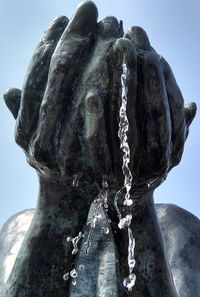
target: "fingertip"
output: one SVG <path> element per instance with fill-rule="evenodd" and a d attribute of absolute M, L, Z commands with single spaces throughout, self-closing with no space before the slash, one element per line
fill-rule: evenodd
<path fill-rule="evenodd" d="M 131 66 L 134 66 L 136 62 L 136 57 L 137 57 L 135 48 L 134 47 L 130 40 L 126 38 L 118 38 L 113 47 L 114 56 L 116 57 L 116 58 L 121 64 L 126 63 Z"/>
<path fill-rule="evenodd" d="M 93 1 L 82 1 L 78 6 L 76 10 L 75 14 L 69 23 L 67 30 L 67 31 L 72 33 L 73 34 L 83 35 L 83 36 L 93 32 L 96 30 L 97 25 L 98 11 L 96 6 Z"/>
<path fill-rule="evenodd" d="M 138 26 L 133 26 L 132 28 L 131 26 L 125 34 L 124 37 L 129 39 L 133 43 L 136 48 L 149 51 L 151 48 L 151 47 L 148 36 L 144 29 Z"/>
<path fill-rule="evenodd" d="M 63 26 L 68 25 L 66 24 L 70 21 L 69 20 L 66 16 L 60 16 L 56 17 L 51 23 L 50 22 L 49 29 L 51 28 L 51 29 L 55 28 L 54 29 L 61 26 L 62 24 Z"/>
<path fill-rule="evenodd" d="M 117 19 L 118 18 L 116 18 L 112 16 L 109 16 L 105 18 L 98 23 L 98 36 L 103 39 L 108 40 L 114 38 L 119 38 L 121 35 L 121 26 Z"/>
<path fill-rule="evenodd" d="M 19 109 L 20 108 L 21 94 L 21 90 L 16 88 L 10 88 L 5 92 L 3 96 L 5 101 L 6 105 L 12 114 L 15 119 L 17 118 Z"/>
<path fill-rule="evenodd" d="M 186 103 L 184 106 L 185 114 L 186 123 L 187 127 L 189 127 L 193 120 L 195 116 L 197 111 L 197 107 L 196 103 L 192 102 L 188 102 L 190 103 Z"/>
<path fill-rule="evenodd" d="M 67 26 L 69 22 L 69 19 L 65 16 L 60 16 L 56 18 L 50 23 L 49 27 L 45 33 L 43 38 L 42 39 L 43 42 L 51 42 L 56 40 L 60 38 L 61 33 L 64 31 Z"/>

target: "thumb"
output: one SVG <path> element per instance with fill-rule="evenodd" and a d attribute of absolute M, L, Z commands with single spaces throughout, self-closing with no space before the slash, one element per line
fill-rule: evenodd
<path fill-rule="evenodd" d="M 197 111 L 197 107 L 195 103 L 193 102 L 188 102 L 190 103 L 186 103 L 184 106 L 185 114 L 185 118 L 187 127 L 189 127 L 193 120 L 195 116 Z"/>
<path fill-rule="evenodd" d="M 19 109 L 20 108 L 21 96 L 21 90 L 16 88 L 10 88 L 5 92 L 3 96 L 6 104 L 8 108 L 12 114 L 15 119 L 17 118 Z"/>

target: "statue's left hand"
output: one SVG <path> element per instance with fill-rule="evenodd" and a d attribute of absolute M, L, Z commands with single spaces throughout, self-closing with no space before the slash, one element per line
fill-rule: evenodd
<path fill-rule="evenodd" d="M 108 137 L 106 132 L 104 112 L 108 95 L 109 77 L 107 62 L 107 54 L 114 41 L 121 36 L 122 29 L 115 18 L 107 18 L 97 24 L 97 8 L 91 1 L 87 1 L 79 5 L 74 16 L 70 21 L 65 17 L 59 17 L 51 24 L 35 51 L 28 70 L 22 92 L 17 89 L 10 89 L 4 96 L 7 105 L 16 119 L 15 139 L 18 145 L 24 149 L 28 161 L 37 171 L 41 175 L 48 178 L 61 179 L 75 175 L 90 172 L 94 177 L 97 173 L 106 174 L 111 173 L 111 159 L 108 144 Z"/>

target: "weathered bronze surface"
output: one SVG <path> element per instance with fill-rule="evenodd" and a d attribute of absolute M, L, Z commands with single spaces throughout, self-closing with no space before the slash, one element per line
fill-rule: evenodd
<path fill-rule="evenodd" d="M 117 262 L 115 270 L 117 289 L 113 291 L 108 288 L 104 293 L 94 288 L 88 292 L 86 283 L 82 285 L 88 297 L 101 296 L 168 297 L 197 297 L 199 293 L 195 295 L 190 291 L 187 295 L 180 293 L 174 285 L 175 274 L 171 271 L 172 265 L 166 254 L 164 243 L 153 200 L 153 190 L 161 184 L 171 169 L 180 162 L 190 125 L 196 113 L 196 106 L 193 102 L 185 106 L 182 95 L 168 63 L 152 47 L 144 30 L 139 27 L 132 27 L 124 34 L 122 22 L 113 17 L 108 17 L 97 23 L 98 11 L 93 1 L 86 1 L 80 4 L 71 20 L 65 17 L 60 17 L 53 21 L 34 52 L 22 90 L 10 88 L 4 96 L 6 104 L 16 119 L 15 140 L 24 151 L 29 164 L 36 169 L 39 177 L 40 189 L 38 201 L 31 225 L 19 252 L 13 269 L 7 283 L 5 297 L 53 297 L 76 296 L 76 286 L 71 290 L 69 281 L 64 282 L 62 276 L 66 269 L 72 270 L 77 260 L 66 240 L 66 236 L 74 237 L 84 228 L 90 207 L 99 192 L 103 179 L 107 181 L 109 189 L 109 208 L 108 215 L 111 221 L 112 234 L 110 240 L 115 248 Z M 135 272 L 137 276 L 136 284 L 132 292 L 127 293 L 122 285 L 122 279 L 128 273 L 127 258 L 127 232 L 118 228 L 118 217 L 113 204 L 114 194 L 123 186 L 122 157 L 118 135 L 119 109 L 121 98 L 121 85 L 122 63 L 126 63 L 129 72 L 128 81 L 128 105 L 127 114 L 129 121 L 128 141 L 131 151 L 130 168 L 134 175 L 135 184 L 131 193 L 133 204 L 130 208 L 133 218 L 131 226 L 136 242 L 135 256 L 136 260 Z M 164 235 L 171 224 L 176 223 L 174 219 L 163 222 L 161 212 L 157 209 Z M 94 270 L 92 281 L 99 278 L 98 270 Z M 76 188 L 73 183 L 75 177 L 79 182 Z M 149 189 L 148 182 L 157 180 Z M 119 206 L 123 215 L 123 205 L 119 200 Z M 169 244 L 170 238 L 166 235 L 168 247 L 174 247 Z M 191 246 L 198 245 L 191 241 Z M 91 260 L 95 263 L 95 257 Z"/>

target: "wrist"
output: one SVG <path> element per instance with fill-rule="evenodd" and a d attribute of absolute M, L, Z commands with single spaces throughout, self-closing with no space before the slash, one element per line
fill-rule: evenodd
<path fill-rule="evenodd" d="M 38 222 L 47 223 L 51 226 L 57 225 L 56 229 L 65 226 L 71 226 L 72 228 L 84 223 L 87 218 L 90 206 L 92 202 L 97 196 L 99 191 L 97 185 L 93 183 L 89 183 L 84 181 L 80 182 L 77 187 L 73 186 L 73 178 L 62 180 L 54 179 L 50 179 L 43 176 L 39 176 L 39 193 L 35 217 L 37 217 Z"/>

